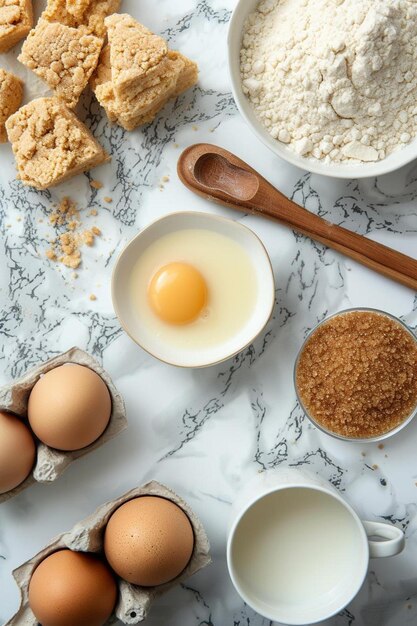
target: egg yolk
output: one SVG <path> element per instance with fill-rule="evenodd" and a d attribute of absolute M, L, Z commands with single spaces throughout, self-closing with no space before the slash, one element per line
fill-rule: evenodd
<path fill-rule="evenodd" d="M 207 301 L 207 286 L 202 274 L 191 265 L 181 262 L 173 262 L 159 269 L 152 278 L 148 288 L 148 295 L 150 304 L 155 314 L 163 321 L 171 324 L 182 325 L 192 322 L 198 317 L 205 306 Z"/>

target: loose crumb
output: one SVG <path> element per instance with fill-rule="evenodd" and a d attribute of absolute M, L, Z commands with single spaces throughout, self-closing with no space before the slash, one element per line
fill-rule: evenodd
<path fill-rule="evenodd" d="M 193 125 L 192 128 L 192 130 L 196 132 L 197 130 L 198 132 L 198 127 L 197 125 Z"/>
<path fill-rule="evenodd" d="M 90 186 L 93 188 L 98 190 L 102 188 L 103 187 L 103 183 L 97 180 L 91 180 L 90 182 Z"/>
<path fill-rule="evenodd" d="M 91 209 L 90 213 L 88 214 L 91 216 L 97 216 L 98 214 L 97 210 L 95 209 Z"/>
<path fill-rule="evenodd" d="M 76 203 L 68 197 L 64 197 L 50 217 L 50 223 L 58 229 L 65 229 L 58 237 L 50 241 L 51 248 L 46 253 L 47 257 L 52 261 L 57 261 L 72 269 L 77 269 L 81 264 L 82 260 L 81 249 L 82 245 L 93 246 L 97 236 L 101 236 L 101 230 L 95 226 L 89 229 L 79 232 L 81 225 L 80 213 Z M 98 214 L 93 209 L 91 213 Z"/>
<path fill-rule="evenodd" d="M 96 295 L 92 294 L 91 293 L 89 297 L 90 301 L 96 301 L 97 299 Z"/>
<path fill-rule="evenodd" d="M 104 202 L 108 203 L 112 203 L 113 201 L 113 199 L 111 197 L 107 196 L 106 196 L 103 198 Z"/>
<path fill-rule="evenodd" d="M 80 266 L 81 262 L 81 253 L 77 250 L 73 250 L 75 251 L 70 254 L 66 255 L 60 257 L 59 261 L 67 267 L 72 269 L 76 269 Z"/>
<path fill-rule="evenodd" d="M 164 183 L 168 183 L 170 181 L 170 177 L 167 175 L 166 175 L 162 177 L 162 182 Z"/>
<path fill-rule="evenodd" d="M 384 444 L 380 443 L 378 446 L 378 449 L 383 450 L 384 448 Z"/>
<path fill-rule="evenodd" d="M 378 470 L 379 468 L 380 467 L 376 464 L 373 464 L 372 467 L 374 470 Z"/>
<path fill-rule="evenodd" d="M 56 261 L 57 259 L 56 253 L 54 249 L 51 248 L 47 250 L 46 253 L 47 258 L 52 261 Z"/>
<path fill-rule="evenodd" d="M 94 233 L 90 230 L 86 230 L 82 233 L 82 237 L 85 244 L 90 247 L 94 244 L 95 236 L 94 238 Z"/>
<path fill-rule="evenodd" d="M 296 375 L 298 392 L 306 409 L 316 421 L 331 431 L 352 438 L 366 438 L 384 434 L 398 426 L 410 415 L 417 404 L 417 344 L 410 333 L 397 322 L 389 317 L 375 312 L 356 311 L 341 314 L 332 318 L 320 326 L 308 340 L 300 357 Z"/>
<path fill-rule="evenodd" d="M 68 197 L 64 197 L 57 207 L 55 211 L 51 215 L 49 219 L 50 223 L 55 226 L 62 226 L 74 221 L 72 218 L 79 218 L 79 212 L 77 206 L 77 204 Z"/>

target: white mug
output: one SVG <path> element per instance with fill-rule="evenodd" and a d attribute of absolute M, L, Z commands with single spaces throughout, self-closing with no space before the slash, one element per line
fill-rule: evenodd
<path fill-rule="evenodd" d="M 268 470 L 255 477 L 233 505 L 234 514 L 227 544 L 227 559 L 230 576 L 237 591 L 246 603 L 265 618 L 293 626 L 310 625 L 332 617 L 345 608 L 358 593 L 366 577 L 370 558 L 394 556 L 404 549 L 404 535 L 401 530 L 389 524 L 361 521 L 350 505 L 344 500 L 333 486 L 302 469 Z"/>

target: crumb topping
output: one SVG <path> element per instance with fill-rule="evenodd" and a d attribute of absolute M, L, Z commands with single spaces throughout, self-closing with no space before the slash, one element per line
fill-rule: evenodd
<path fill-rule="evenodd" d="M 0 52 L 5 52 L 15 45 L 17 42 L 27 35 L 32 26 L 33 20 L 33 13 L 31 0 L 0 0 Z"/>
<path fill-rule="evenodd" d="M 120 0 L 48 0 L 46 8 L 41 17 L 50 22 L 59 22 L 68 26 L 77 28 L 82 27 L 86 32 L 93 33 L 100 37 L 104 37 L 106 33 L 104 21 L 107 16 L 118 11 L 120 4 Z"/>
<path fill-rule="evenodd" d="M 29 68 L 48 84 L 50 88 L 72 108 L 76 105 L 82 92 L 88 84 L 89 79 L 97 65 L 103 42 L 101 38 L 86 34 L 81 30 L 58 23 L 50 23 L 43 19 L 40 19 L 35 29 L 32 30 L 24 43 L 18 60 Z"/>

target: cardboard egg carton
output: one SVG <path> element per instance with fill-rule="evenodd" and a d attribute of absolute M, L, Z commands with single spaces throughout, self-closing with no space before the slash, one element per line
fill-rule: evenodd
<path fill-rule="evenodd" d="M 83 365 L 96 372 L 106 384 L 110 392 L 112 403 L 112 410 L 109 423 L 103 434 L 92 444 L 80 450 L 67 452 L 55 450 L 36 440 L 37 450 L 37 458 L 31 473 L 25 481 L 12 490 L 4 494 L 0 494 L 0 503 L 12 498 L 35 483 L 49 483 L 58 479 L 68 467 L 77 459 L 100 447 L 123 431 L 127 426 L 126 412 L 123 398 L 117 390 L 110 377 L 96 360 L 84 351 L 74 347 L 68 351 L 53 358 L 26 373 L 25 375 L 0 389 L 0 410 L 13 413 L 23 418 L 28 427 L 27 408 L 30 393 L 36 383 L 44 374 L 57 367 L 67 363 Z"/>
<path fill-rule="evenodd" d="M 146 617 L 154 599 L 163 594 L 173 587 L 181 583 L 211 562 L 209 541 L 201 522 L 188 505 L 180 497 L 167 487 L 155 481 L 151 481 L 143 486 L 132 490 L 121 497 L 105 504 L 98 508 L 93 514 L 74 526 L 72 530 L 57 537 L 50 544 L 31 559 L 14 571 L 13 575 L 20 589 L 21 595 L 21 605 L 19 611 L 5 626 L 39 626 L 28 604 L 28 590 L 31 577 L 37 566 L 47 557 L 58 550 L 68 548 L 74 551 L 89 552 L 103 554 L 104 529 L 115 510 L 128 501 L 141 496 L 158 496 L 168 499 L 180 507 L 188 517 L 192 525 L 195 539 L 193 554 L 185 570 L 175 579 L 163 585 L 155 587 L 140 587 L 118 579 L 119 595 L 114 614 L 106 623 L 106 626 L 114 624 L 119 620 L 128 625 L 142 622 Z"/>

